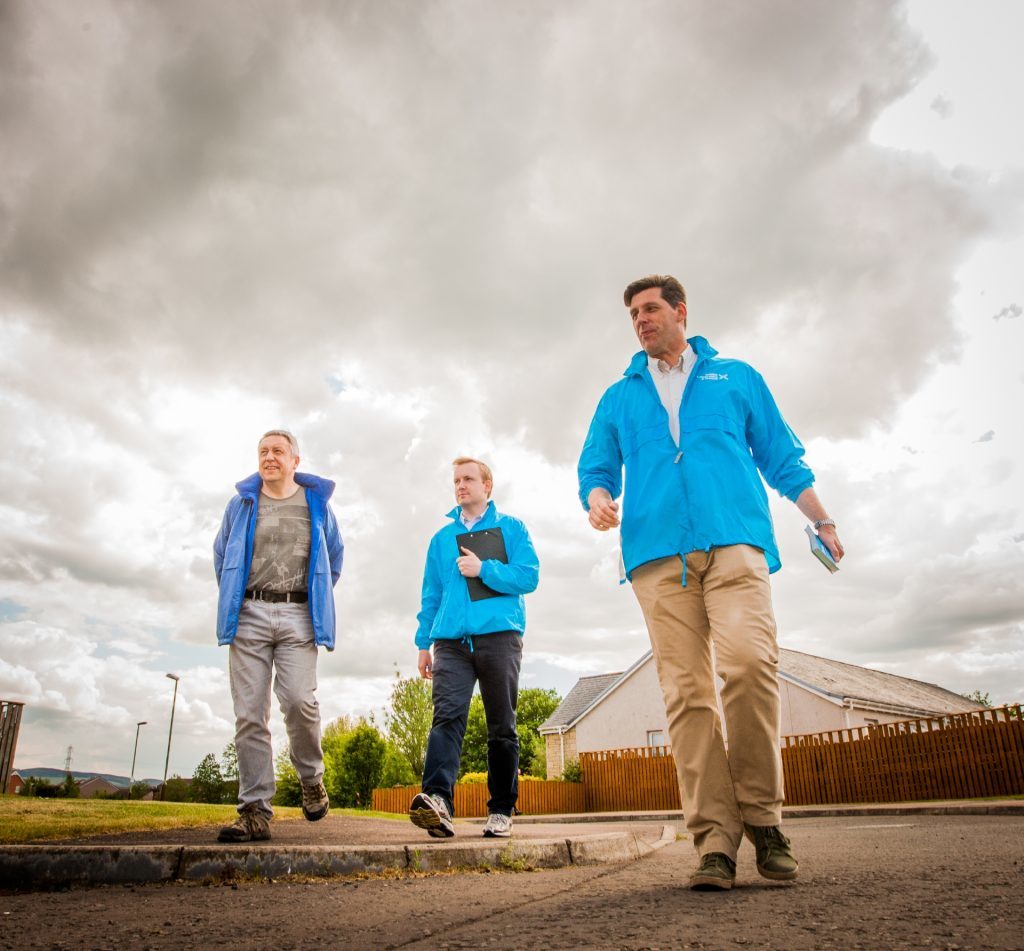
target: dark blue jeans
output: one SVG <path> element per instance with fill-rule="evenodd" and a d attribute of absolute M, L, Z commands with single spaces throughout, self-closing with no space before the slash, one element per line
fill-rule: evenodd
<path fill-rule="evenodd" d="M 441 796 L 452 810 L 454 785 L 458 775 L 463 741 L 474 685 L 479 682 L 488 730 L 488 763 L 489 811 L 511 816 L 518 796 L 519 743 L 515 717 L 522 652 L 522 637 L 514 631 L 472 636 L 472 644 L 455 640 L 437 640 L 433 646 L 433 720 L 427 746 L 422 787 L 425 793 Z"/>

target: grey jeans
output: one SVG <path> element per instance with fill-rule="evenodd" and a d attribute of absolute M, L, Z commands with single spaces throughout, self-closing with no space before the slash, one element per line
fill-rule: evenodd
<path fill-rule="evenodd" d="M 268 816 L 272 814 L 271 803 L 276 787 L 269 723 L 271 710 L 271 685 L 279 701 L 288 734 L 290 757 L 302 783 L 320 782 L 324 772 L 318 703 L 315 697 L 317 650 L 307 604 L 273 603 L 245 600 L 241 608 L 236 636 L 229 649 L 229 677 L 236 721 L 235 743 L 237 752 L 239 777 L 239 807 L 254 803 Z"/>

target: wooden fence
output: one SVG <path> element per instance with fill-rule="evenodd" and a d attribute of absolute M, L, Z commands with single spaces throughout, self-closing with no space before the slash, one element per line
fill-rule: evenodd
<path fill-rule="evenodd" d="M 528 815 L 573 814 L 587 812 L 583 784 L 557 781 L 524 780 L 519 783 L 519 793 L 517 808 L 520 813 Z M 456 815 L 462 817 L 487 817 L 488 786 L 483 783 L 456 784 L 454 792 L 454 810 Z M 420 790 L 420 785 L 373 789 L 373 810 L 402 814 L 407 812 L 412 799 Z"/>
<path fill-rule="evenodd" d="M 681 803 L 675 761 L 668 747 L 643 747 L 635 748 L 581 753 L 579 757 L 588 812 L 623 811 L 660 811 L 681 809 Z"/>
<path fill-rule="evenodd" d="M 787 805 L 884 802 L 1024 795 L 1024 708 L 1019 705 L 931 719 L 922 719 L 782 738 L 782 757 Z M 524 814 L 565 814 L 588 812 L 680 810 L 681 806 L 674 759 L 667 747 L 642 748 L 580 753 L 582 783 L 521 781 L 518 808 Z M 455 786 L 455 815 L 469 817 L 486 816 L 487 785 L 471 784 Z M 403 814 L 420 786 L 373 790 L 373 809 Z"/>
<path fill-rule="evenodd" d="M 783 737 L 782 754 L 787 804 L 859 803 L 1024 795 L 1024 709 L 1019 705 L 936 718 L 912 720 L 816 734 Z"/>

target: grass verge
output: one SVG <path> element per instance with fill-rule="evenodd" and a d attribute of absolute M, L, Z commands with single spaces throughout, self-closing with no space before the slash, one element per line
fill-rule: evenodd
<path fill-rule="evenodd" d="M 0 844 L 21 844 L 100 835 L 224 824 L 232 820 L 236 812 L 235 806 L 182 803 L 109 800 L 66 800 L 4 795 L 0 797 Z M 333 810 L 330 814 L 393 819 L 406 819 L 390 814 L 350 809 Z M 294 807 L 275 807 L 275 820 L 300 819 L 302 810 Z"/>

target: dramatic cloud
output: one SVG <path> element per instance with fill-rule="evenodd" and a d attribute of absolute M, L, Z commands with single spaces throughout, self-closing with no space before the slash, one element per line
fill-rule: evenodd
<path fill-rule="evenodd" d="M 542 586 L 530 600 L 525 683 L 568 689 L 580 674 L 624 668 L 647 648 L 642 622 L 628 586 L 619 588 L 616 539 L 589 531 L 576 501 L 574 463 L 595 402 L 637 348 L 620 296 L 627 281 L 654 270 L 678 274 L 689 290 L 691 331 L 759 367 L 809 450 L 827 504 L 836 508 L 851 557 L 826 591 L 789 503 L 776 507 L 786 567 L 776 589 L 786 645 L 936 676 L 956 689 L 1024 690 L 1012 644 L 1022 622 L 1020 552 L 992 534 L 1018 528 L 1019 438 L 972 449 L 977 432 L 1020 430 L 982 369 L 969 392 L 948 376 L 983 323 L 993 361 L 1005 360 L 1019 338 L 1018 304 L 965 323 L 957 272 L 991 237 L 1013 232 L 1023 183 L 878 144 L 871 136 L 884 112 L 920 84 L 936 60 L 897 4 L 617 1 L 465 5 L 452 0 L 351 2 L 38 5 L 22 0 L 0 9 L 0 409 L 10 473 L 1 505 L 0 694 L 29 703 L 18 762 L 56 764 L 72 741 L 89 767 L 123 770 L 137 720 L 148 719 L 137 772 L 160 773 L 172 687 L 164 672 L 181 673 L 172 770 L 186 771 L 232 738 L 224 653 L 214 648 L 211 542 L 233 483 L 253 470 L 255 437 L 280 424 L 300 434 L 305 467 L 337 481 L 334 503 L 347 543 L 337 652 L 322 657 L 320 700 L 327 717 L 379 706 L 397 667 L 410 674 L 424 545 L 451 505 L 449 460 L 467 450 L 493 460 L 498 504 L 527 520 L 542 558 Z M 952 126 L 964 112 L 952 92 L 931 107 Z"/>

